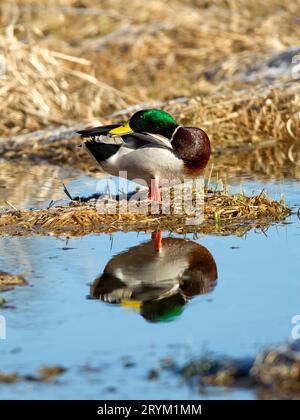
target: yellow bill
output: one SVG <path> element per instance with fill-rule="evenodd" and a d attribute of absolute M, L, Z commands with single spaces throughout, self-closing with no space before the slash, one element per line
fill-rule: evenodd
<path fill-rule="evenodd" d="M 113 129 L 109 131 L 109 134 L 114 135 L 123 135 L 132 133 L 133 131 L 128 123 L 125 124 L 120 126 Z"/>
<path fill-rule="evenodd" d="M 121 304 L 121 306 L 128 308 L 130 308 L 138 311 L 141 307 L 142 306 L 142 302 L 140 301 L 132 300 L 122 299 Z"/>

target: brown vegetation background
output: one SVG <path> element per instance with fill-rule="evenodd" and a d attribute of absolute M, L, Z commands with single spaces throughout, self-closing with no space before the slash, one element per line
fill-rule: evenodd
<path fill-rule="evenodd" d="M 201 0 L 135 0 L 131 1 L 61 0 L 47 1 L 13 0 L 0 2 L 0 77 L 0 154 L 5 157 L 41 157 L 54 163 L 65 163 L 90 171 L 96 170 L 82 151 L 73 147 L 80 141 L 72 134 L 77 127 L 125 119 L 136 109 L 150 106 L 163 107 L 174 115 L 180 123 L 201 126 L 207 131 L 211 139 L 214 151 L 218 153 L 217 165 L 222 164 L 224 150 L 240 150 L 246 147 L 245 166 L 268 174 L 281 171 L 283 165 L 291 167 L 293 176 L 299 177 L 299 152 L 300 108 L 299 81 L 292 77 L 293 64 L 291 55 L 280 61 L 279 56 L 300 46 L 300 0 L 271 0 L 267 2 L 239 0 L 219 0 L 212 2 Z M 258 151 L 253 164 L 253 153 L 249 162 L 247 147 L 256 149 L 258 145 L 271 153 Z M 61 126 L 72 128 L 61 135 Z M 281 146 L 274 151 L 269 148 L 281 142 Z M 275 63 L 271 69 L 268 63 L 275 58 Z"/>
<path fill-rule="evenodd" d="M 263 62 L 273 54 L 300 43 L 300 1 L 271 0 L 266 2 L 239 0 L 229 1 L 221 0 L 210 2 L 198 0 L 173 1 L 159 0 L 107 1 L 85 0 L 37 1 L 23 0 L 6 2 L 2 1 L 0 6 L 1 16 L 0 48 L 5 60 L 5 73 L 0 82 L 1 114 L 1 135 L 32 131 L 51 124 L 61 124 L 85 120 L 100 119 L 128 106 L 154 100 L 168 100 L 173 98 L 225 94 L 231 97 L 232 92 L 249 86 L 240 75 Z"/>

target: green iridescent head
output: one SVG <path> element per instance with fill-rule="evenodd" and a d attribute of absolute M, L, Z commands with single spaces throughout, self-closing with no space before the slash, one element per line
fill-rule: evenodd
<path fill-rule="evenodd" d="M 167 131 L 172 134 L 178 125 L 172 116 L 166 112 L 158 109 L 150 109 L 136 112 L 130 119 L 129 122 L 130 127 L 135 131 L 140 131 L 152 133 L 162 134 Z"/>
<path fill-rule="evenodd" d="M 132 115 L 127 123 L 110 131 L 110 134 L 121 135 L 128 134 L 131 132 L 146 132 L 156 134 L 160 134 L 170 138 L 178 125 L 174 118 L 169 114 L 163 110 L 155 109 L 147 109 L 139 111 Z"/>

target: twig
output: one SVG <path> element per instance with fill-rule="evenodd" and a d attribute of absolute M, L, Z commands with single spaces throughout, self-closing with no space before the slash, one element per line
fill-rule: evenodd
<path fill-rule="evenodd" d="M 127 25 L 117 30 L 99 38 L 90 40 L 81 40 L 80 44 L 80 48 L 85 50 L 90 49 L 94 50 L 98 52 L 109 46 L 110 42 L 119 39 L 124 42 L 129 43 L 128 35 L 132 35 L 134 40 L 136 40 L 138 35 L 145 33 L 151 33 L 161 31 L 166 31 L 175 27 L 169 24 L 150 24 L 152 25 L 135 26 Z"/>
<path fill-rule="evenodd" d="M 222 148 L 219 148 L 213 149 L 213 153 L 217 155 L 225 154 L 226 153 L 239 152 L 243 152 L 256 150 L 261 149 L 274 147 L 278 144 L 278 140 L 266 140 L 258 143 L 253 144 L 253 143 L 248 144 L 244 144 L 236 146 L 230 146 Z"/>
<path fill-rule="evenodd" d="M 18 211 L 18 210 L 13 204 L 8 201 L 5 201 L 7 205 L 8 205 L 13 209 L 17 211 Z"/>
<path fill-rule="evenodd" d="M 86 124 L 77 124 L 69 127 L 64 126 L 56 127 L 50 127 L 46 129 L 33 132 L 16 136 L 6 137 L 0 137 L 0 153 L 4 153 L 6 151 L 10 149 L 15 149 L 24 145 L 28 146 L 28 145 L 32 144 L 33 145 L 37 143 L 40 145 L 46 145 L 58 140 L 67 140 L 75 136 L 76 131 L 85 128 Z"/>
<path fill-rule="evenodd" d="M 62 182 L 64 194 L 65 193 L 71 201 L 73 201 L 73 197 L 72 197 L 64 183 Z"/>

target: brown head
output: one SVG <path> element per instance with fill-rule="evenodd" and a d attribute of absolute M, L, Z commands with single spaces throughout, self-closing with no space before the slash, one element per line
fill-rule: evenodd
<path fill-rule="evenodd" d="M 211 152 L 211 148 L 210 141 L 206 133 L 200 128 L 192 127 L 179 126 L 175 131 L 172 138 L 172 146 L 176 155 L 184 161 L 185 167 L 188 173 L 196 175 L 201 174 L 205 168 L 209 160 Z"/>
<path fill-rule="evenodd" d="M 200 245 L 195 243 L 193 248 L 189 256 L 189 265 L 183 274 L 183 281 L 181 288 L 183 292 L 186 297 L 191 298 L 196 295 L 201 294 L 205 294 L 209 293 L 213 291 L 217 283 L 218 274 L 217 270 L 217 266 L 215 261 L 211 253 L 204 247 Z"/>

